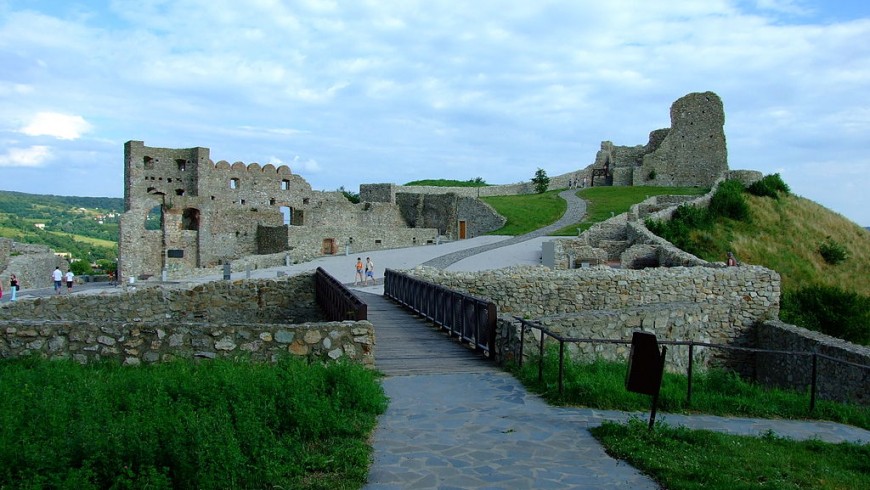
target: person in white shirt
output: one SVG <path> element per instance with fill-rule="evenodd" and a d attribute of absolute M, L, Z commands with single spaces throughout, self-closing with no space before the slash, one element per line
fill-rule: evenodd
<path fill-rule="evenodd" d="M 67 289 L 71 294 L 73 285 L 74 273 L 70 270 L 69 269 L 65 276 L 66 280 Z"/>
<path fill-rule="evenodd" d="M 61 294 L 61 289 L 63 277 L 63 273 L 60 270 L 58 266 L 52 273 L 52 278 L 54 282 L 54 286 L 56 294 Z"/>

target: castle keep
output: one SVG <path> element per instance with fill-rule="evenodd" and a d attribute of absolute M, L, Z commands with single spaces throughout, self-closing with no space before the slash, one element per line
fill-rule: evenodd
<path fill-rule="evenodd" d="M 195 269 L 220 265 L 242 257 L 256 255 L 275 255 L 272 265 L 278 265 L 287 260 L 302 261 L 318 255 L 434 243 L 438 230 L 409 226 L 397 206 L 383 203 L 352 204 L 341 192 L 313 191 L 308 183 L 285 166 L 219 162 L 210 161 L 208 148 L 171 149 L 148 147 L 141 141 L 128 141 L 124 153 L 125 183 L 124 194 L 125 212 L 121 219 L 119 243 L 119 274 L 126 278 L 186 274 Z"/>

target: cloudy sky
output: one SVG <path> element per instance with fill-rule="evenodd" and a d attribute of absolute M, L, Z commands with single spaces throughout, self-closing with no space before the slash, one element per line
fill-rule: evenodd
<path fill-rule="evenodd" d="M 607 0 L 484 0 L 466 1 L 360 0 L 112 0 L 0 0 L 0 189 L 45 194 L 122 197 L 123 193 L 123 143 L 131 139 L 166 148 L 209 147 L 213 160 L 285 164 L 319 190 L 358 189 L 359 183 L 404 182 L 425 178 L 482 179 L 491 184 L 528 181 L 540 166 L 553 176 L 592 164 L 602 139 L 621 145 L 646 144 L 650 130 L 668 127 L 671 102 L 690 92 L 714 91 L 724 100 L 730 168 L 778 172 L 796 193 L 816 201 L 864 226 L 870 226 L 870 6 L 866 0 Z"/>

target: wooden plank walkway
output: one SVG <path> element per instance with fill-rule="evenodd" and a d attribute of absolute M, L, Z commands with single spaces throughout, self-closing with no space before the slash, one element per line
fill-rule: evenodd
<path fill-rule="evenodd" d="M 368 319 L 375 327 L 375 368 L 389 376 L 423 374 L 468 373 L 485 373 L 499 370 L 497 366 L 487 358 L 441 331 L 427 320 L 415 315 L 383 295 L 354 291 L 368 306 Z"/>

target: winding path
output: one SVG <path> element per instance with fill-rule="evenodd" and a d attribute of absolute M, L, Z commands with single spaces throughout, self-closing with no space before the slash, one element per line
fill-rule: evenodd
<path fill-rule="evenodd" d="M 439 269 L 443 269 L 459 261 L 477 254 L 503 247 L 512 245 L 543 236 L 547 235 L 566 226 L 579 222 L 586 213 L 586 202 L 578 197 L 576 188 L 559 192 L 559 196 L 567 202 L 567 209 L 561 218 L 552 224 L 538 229 L 527 234 L 514 237 L 494 243 L 466 249 L 437 257 L 423 263 L 422 265 Z"/>

